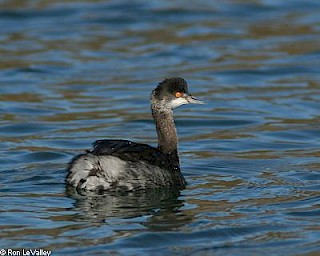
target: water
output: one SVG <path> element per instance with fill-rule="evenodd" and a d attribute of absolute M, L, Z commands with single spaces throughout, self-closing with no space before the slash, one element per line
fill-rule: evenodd
<path fill-rule="evenodd" d="M 53 255 L 102 255 L 110 253 L 117 255 L 315 255 L 320 252 L 320 136 L 319 123 L 320 5 L 318 1 L 276 1 L 270 0 L 244 1 L 199 1 L 187 4 L 182 1 L 0 1 L 0 33 L 0 114 L 1 118 L 0 135 L 0 249 L 40 248 L 52 251 Z M 163 78 L 177 75 L 187 78 L 192 94 L 208 102 L 206 106 L 183 106 L 176 111 L 183 173 L 188 181 L 187 189 L 180 191 L 162 190 L 127 194 L 79 195 L 66 190 L 64 181 L 67 163 L 75 155 L 89 148 L 94 140 L 104 138 L 122 138 L 156 145 L 156 135 L 149 111 L 148 94 Z"/>

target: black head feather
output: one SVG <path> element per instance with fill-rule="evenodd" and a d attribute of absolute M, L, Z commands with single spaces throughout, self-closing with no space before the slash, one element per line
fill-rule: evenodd
<path fill-rule="evenodd" d="M 171 78 L 168 78 L 161 82 L 156 88 L 153 92 L 155 97 L 159 100 L 163 99 L 168 98 L 174 97 L 174 94 L 177 92 L 185 93 L 188 94 L 188 87 L 187 83 L 183 78 L 179 77 L 175 77 Z"/>

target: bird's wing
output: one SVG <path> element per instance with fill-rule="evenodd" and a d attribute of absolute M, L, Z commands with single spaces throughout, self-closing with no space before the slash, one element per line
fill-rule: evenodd
<path fill-rule="evenodd" d="M 167 169 L 175 169 L 179 168 L 179 160 L 169 154 L 165 154 L 160 151 L 156 148 L 150 146 L 146 144 L 137 143 L 126 140 L 97 140 L 93 145 L 93 149 L 90 153 L 98 156 L 101 155 L 109 155 L 113 156 L 118 157 L 123 160 L 128 162 L 132 162 L 143 161 L 151 165 L 155 165 Z"/>

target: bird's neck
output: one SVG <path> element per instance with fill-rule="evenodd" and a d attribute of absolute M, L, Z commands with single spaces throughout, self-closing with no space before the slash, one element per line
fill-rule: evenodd
<path fill-rule="evenodd" d="M 166 108 L 164 108 L 158 105 L 152 103 L 151 107 L 152 111 L 152 115 L 156 125 L 156 127 L 158 138 L 158 147 L 160 151 L 166 154 L 170 154 L 171 155 L 178 160 L 177 147 L 178 141 L 177 137 L 177 133 L 173 117 L 173 113 L 172 109 Z"/>

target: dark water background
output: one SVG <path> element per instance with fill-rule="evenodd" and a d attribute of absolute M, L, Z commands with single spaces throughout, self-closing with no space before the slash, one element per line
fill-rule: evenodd
<path fill-rule="evenodd" d="M 43 248 L 52 250 L 53 255 L 103 255 L 109 253 L 124 255 L 181 255 L 319 255 L 320 251 L 320 93 L 320 1 L 235 0 L 217 1 L 19 1 L 0 1 L 0 221 L 0 248 Z M 149 93 L 163 78 L 176 75 L 186 78 L 193 94 L 207 102 L 205 106 L 187 106 L 179 108 L 176 112 L 183 172 L 189 184 L 184 191 L 156 191 L 123 195 L 83 196 L 67 193 L 64 183 L 66 163 L 75 155 L 89 148 L 94 140 L 104 138 L 122 138 L 156 145 L 156 135 L 149 111 Z"/>

